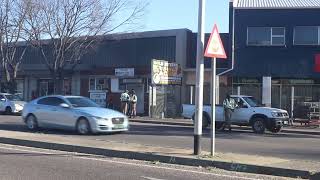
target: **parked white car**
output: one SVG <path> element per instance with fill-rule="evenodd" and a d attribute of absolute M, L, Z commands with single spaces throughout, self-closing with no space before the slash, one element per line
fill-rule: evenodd
<path fill-rule="evenodd" d="M 26 102 L 23 101 L 21 97 L 17 95 L 13 95 L 8 93 L 0 93 L 0 111 L 4 113 L 5 114 L 21 113 Z"/>
<path fill-rule="evenodd" d="M 276 133 L 280 131 L 284 124 L 288 124 L 289 116 L 286 110 L 279 109 L 259 106 L 256 100 L 251 96 L 240 96 L 235 95 L 231 96 L 238 104 L 238 108 L 236 108 L 232 115 L 231 122 L 232 124 L 242 126 L 251 126 L 255 133 L 264 133 L 266 128 L 267 129 L 272 132 Z M 223 126 L 225 121 L 224 118 L 224 111 L 223 106 L 217 104 L 216 109 L 216 128 L 219 129 Z M 187 118 L 194 119 L 195 111 L 195 106 L 193 105 L 183 104 L 183 117 Z M 203 127 L 207 127 L 211 122 L 211 106 L 204 106 L 203 111 L 203 121 L 202 123 Z"/>
<path fill-rule="evenodd" d="M 89 99 L 84 97 L 78 96 L 45 96 L 32 101 L 25 105 L 22 115 L 23 120 L 27 126 L 30 130 L 34 130 L 39 127 L 48 128 L 52 128 L 70 130 L 76 130 L 80 134 L 86 134 L 104 132 L 113 132 L 128 131 L 129 125 L 128 118 L 123 114 L 117 111 L 101 107 Z"/>

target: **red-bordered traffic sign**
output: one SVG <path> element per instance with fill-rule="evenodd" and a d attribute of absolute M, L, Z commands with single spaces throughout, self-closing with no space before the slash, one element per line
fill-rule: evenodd
<path fill-rule="evenodd" d="M 217 58 L 221 58 L 226 59 L 227 57 L 221 40 L 220 35 L 218 31 L 217 25 L 215 24 L 212 32 L 209 39 L 204 56 L 207 57 Z"/>

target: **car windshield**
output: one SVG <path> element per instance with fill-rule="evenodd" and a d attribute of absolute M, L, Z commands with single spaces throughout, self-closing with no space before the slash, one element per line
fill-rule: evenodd
<path fill-rule="evenodd" d="M 21 97 L 17 95 L 5 95 L 8 100 L 13 101 L 22 101 Z"/>
<path fill-rule="evenodd" d="M 260 105 L 257 100 L 253 97 L 243 97 L 244 100 L 252 107 L 259 107 Z"/>
<path fill-rule="evenodd" d="M 99 105 L 98 105 L 94 102 L 91 100 L 87 98 L 77 97 L 69 97 L 71 98 L 66 98 L 72 105 L 74 107 L 99 107 Z"/>

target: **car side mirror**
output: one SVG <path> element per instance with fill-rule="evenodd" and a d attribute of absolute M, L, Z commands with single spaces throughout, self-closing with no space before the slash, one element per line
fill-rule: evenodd
<path fill-rule="evenodd" d="M 65 108 L 70 108 L 70 105 L 66 104 L 67 103 L 64 103 L 60 104 L 60 107 Z"/>
<path fill-rule="evenodd" d="M 244 105 L 243 103 L 242 108 L 248 108 L 248 107 L 245 103 Z"/>

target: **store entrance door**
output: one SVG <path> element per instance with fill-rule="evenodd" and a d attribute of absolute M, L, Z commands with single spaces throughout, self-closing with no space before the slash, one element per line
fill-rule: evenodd
<path fill-rule="evenodd" d="M 127 84 L 126 86 L 126 90 L 127 88 L 130 92 L 133 88 L 137 96 L 138 101 L 137 102 L 137 114 L 144 114 L 144 88 L 143 84 Z"/>

